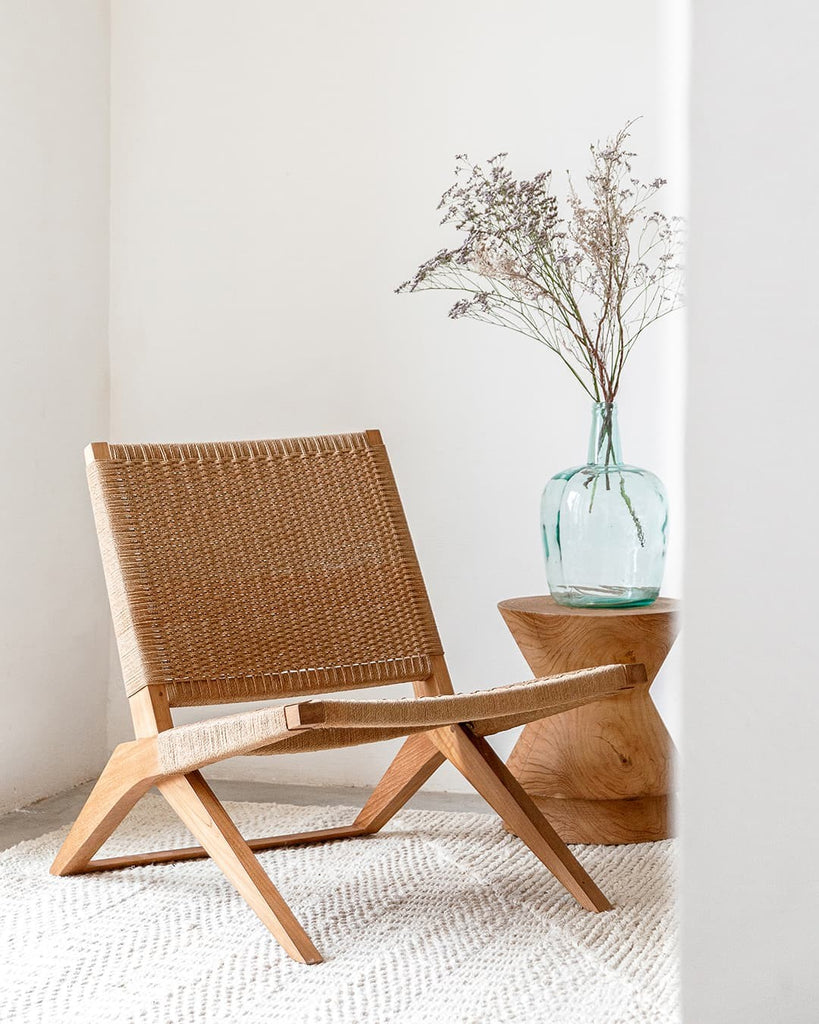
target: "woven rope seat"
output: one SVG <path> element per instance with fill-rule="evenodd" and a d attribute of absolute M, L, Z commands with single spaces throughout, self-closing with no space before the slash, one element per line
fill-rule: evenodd
<path fill-rule="evenodd" d="M 490 735 L 554 713 L 600 699 L 602 695 L 622 692 L 645 677 L 640 666 L 606 666 L 589 671 L 570 673 L 471 693 L 390 700 L 320 700 L 256 710 L 179 726 L 159 735 L 159 752 L 163 771 L 186 772 L 211 762 L 243 754 L 272 754 L 333 748 L 387 740 L 435 728 L 468 722 L 477 735 Z"/>
<path fill-rule="evenodd" d="M 254 855 L 256 850 L 367 836 L 381 829 L 446 760 L 452 764 L 494 808 L 508 826 L 588 911 L 607 910 L 611 905 L 485 738 L 489 735 L 601 700 L 612 700 L 647 681 L 644 665 L 610 665 L 456 695 L 385 447 L 377 430 L 358 433 L 261 441 L 190 444 L 92 444 L 86 451 L 88 480 L 122 671 L 136 738 L 117 746 L 52 864 L 51 873 L 63 875 L 211 856 L 290 956 L 303 963 L 320 963 L 321 955 Z M 244 839 L 198 769 L 238 755 L 276 755 L 350 746 L 404 737 L 404 742 L 353 823 L 306 833 Z M 113 830 L 152 785 L 158 789 L 202 846 L 109 858 L 94 857 Z M 266 707 L 175 725 L 173 708 L 263 701 Z M 327 694 L 395 684 L 411 685 L 414 696 L 400 699 L 323 698 Z"/>

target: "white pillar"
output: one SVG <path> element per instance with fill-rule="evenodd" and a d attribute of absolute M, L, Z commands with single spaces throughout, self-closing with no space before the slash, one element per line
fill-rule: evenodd
<path fill-rule="evenodd" d="M 819 677 L 817 651 L 819 560 L 816 446 L 819 357 L 817 137 L 819 6 L 798 1 L 693 0 L 692 16 L 687 495 L 686 661 L 684 706 L 685 764 L 684 777 L 683 980 L 686 1024 L 814 1024 L 819 1018 L 819 762 Z"/>

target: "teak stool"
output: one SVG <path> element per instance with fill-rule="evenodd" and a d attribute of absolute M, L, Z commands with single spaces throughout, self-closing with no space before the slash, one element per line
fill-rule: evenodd
<path fill-rule="evenodd" d="M 659 840 L 671 836 L 669 816 L 669 777 L 673 745 L 646 686 L 526 726 L 506 765 L 567 843 L 620 844 Z M 563 607 L 549 597 L 539 596 L 502 601 L 498 608 L 534 674 L 546 675 L 611 663 L 639 663 L 646 667 L 650 687 L 679 632 L 679 601 L 661 598 L 647 607 L 599 609 Z"/>

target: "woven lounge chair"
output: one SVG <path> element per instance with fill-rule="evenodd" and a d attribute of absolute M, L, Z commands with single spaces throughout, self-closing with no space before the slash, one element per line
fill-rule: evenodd
<path fill-rule="evenodd" d="M 187 445 L 90 445 L 86 452 L 90 488 L 122 667 L 136 738 L 116 748 L 54 862 L 51 873 L 62 875 L 211 856 L 291 957 L 308 964 L 322 961 L 320 954 L 258 862 L 254 850 L 367 835 L 379 831 L 446 759 L 450 761 L 585 908 L 600 912 L 611 905 L 488 744 L 486 736 L 646 684 L 642 665 L 613 665 L 473 693 L 455 694 L 385 449 L 378 431 L 356 434 L 258 442 Z M 272 755 L 342 747 L 406 736 L 406 740 L 354 823 L 317 832 L 244 840 L 200 773 L 200 768 L 236 755 Z M 93 856 L 142 795 L 155 785 L 202 846 L 97 860 Z M 174 727 L 172 707 L 277 700 L 264 708 Z M 324 693 L 411 682 L 414 699 L 315 699 Z"/>

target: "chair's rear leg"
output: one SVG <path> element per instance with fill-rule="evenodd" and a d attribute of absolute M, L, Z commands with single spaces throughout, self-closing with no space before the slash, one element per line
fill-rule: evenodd
<path fill-rule="evenodd" d="M 152 745 L 146 741 L 138 741 L 123 744 L 116 748 L 73 825 L 50 869 L 53 875 L 66 875 L 80 873 L 85 869 L 94 855 L 110 836 L 136 803 L 153 784 L 155 777 L 155 754 Z"/>
<path fill-rule="evenodd" d="M 446 757 L 464 776 L 575 898 L 586 908 L 593 911 L 611 910 L 611 905 L 486 740 L 475 735 L 468 727 L 458 725 L 436 730 L 427 734 Z"/>
<path fill-rule="evenodd" d="M 228 815 L 199 772 L 193 772 L 187 775 L 173 776 L 157 783 L 159 790 L 203 847 L 290 956 L 295 960 L 309 964 L 322 963 L 322 957 L 268 876 Z"/>
<path fill-rule="evenodd" d="M 376 833 L 393 817 L 433 774 L 446 758 L 424 732 L 409 736 L 365 804 L 354 823 L 365 833 Z"/>

